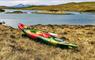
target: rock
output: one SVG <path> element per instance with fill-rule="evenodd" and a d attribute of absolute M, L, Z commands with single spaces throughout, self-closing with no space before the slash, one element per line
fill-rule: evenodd
<path fill-rule="evenodd" d="M 5 10 L 1 9 L 0 8 L 0 12 L 5 12 Z"/>

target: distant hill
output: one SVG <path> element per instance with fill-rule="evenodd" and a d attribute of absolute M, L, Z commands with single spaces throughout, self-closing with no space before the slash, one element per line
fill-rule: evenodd
<path fill-rule="evenodd" d="M 31 6 L 24 8 L 20 8 L 22 9 L 35 10 L 60 10 L 73 11 L 95 11 L 95 2 L 80 2 L 78 3 L 72 2 L 70 3 L 62 4 L 56 5 L 42 6 Z"/>
<path fill-rule="evenodd" d="M 43 6 L 45 5 L 38 5 L 40 6 L 34 5 L 30 6 L 32 5 L 27 5 L 19 4 L 15 6 L 11 7 L 1 6 L 0 8 L 3 9 L 7 8 L 16 9 L 29 10 L 57 10 L 70 11 L 75 11 L 86 12 L 90 12 L 94 11 L 95 13 L 95 2 L 80 2 L 78 3 L 73 2 L 64 4 L 55 5 L 51 5 L 45 6 L 47 5 Z"/>
<path fill-rule="evenodd" d="M 32 5 L 25 4 L 27 5 L 21 4 L 17 4 L 19 5 L 11 6 L 0 6 L 0 9 L 10 9 L 19 8 L 23 8 L 31 6 Z"/>
<path fill-rule="evenodd" d="M 5 9 L 9 7 L 6 6 L 0 6 L 0 9 Z"/>
<path fill-rule="evenodd" d="M 13 8 L 20 8 L 29 7 L 30 5 L 19 4 L 17 5 L 11 7 Z"/>

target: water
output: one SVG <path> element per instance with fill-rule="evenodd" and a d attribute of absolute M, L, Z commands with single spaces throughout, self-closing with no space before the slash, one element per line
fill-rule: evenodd
<path fill-rule="evenodd" d="M 56 15 L 42 14 L 12 14 L 0 13 L 0 20 L 5 21 L 6 24 L 13 27 L 17 27 L 18 23 L 23 23 L 28 25 L 32 24 L 30 25 L 43 24 L 62 24 L 77 25 L 89 25 L 87 24 L 91 25 L 95 25 L 95 14 L 93 13 L 84 13 L 74 12 L 68 12 L 73 14 L 68 15 Z M 6 10 L 6 12 L 11 11 L 15 11 L 13 10 Z M 32 11 L 24 10 L 26 12 L 30 12 Z"/>

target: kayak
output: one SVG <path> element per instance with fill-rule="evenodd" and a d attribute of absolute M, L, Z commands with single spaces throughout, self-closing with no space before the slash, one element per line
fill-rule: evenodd
<path fill-rule="evenodd" d="M 38 39 L 44 42 L 49 43 L 53 45 L 59 46 L 57 45 L 63 46 L 67 46 L 71 48 L 73 47 L 77 47 L 77 45 L 75 44 L 70 43 L 62 39 L 59 39 L 57 36 L 57 34 L 44 32 L 36 29 L 29 28 L 29 26 L 27 26 L 21 23 L 19 23 L 18 27 L 24 34 L 33 39 Z"/>

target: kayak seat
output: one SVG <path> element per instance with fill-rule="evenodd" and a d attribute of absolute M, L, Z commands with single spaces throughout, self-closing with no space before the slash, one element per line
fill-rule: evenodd
<path fill-rule="evenodd" d="M 64 42 L 64 40 L 57 38 L 55 38 L 55 41 L 62 42 Z"/>

